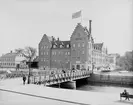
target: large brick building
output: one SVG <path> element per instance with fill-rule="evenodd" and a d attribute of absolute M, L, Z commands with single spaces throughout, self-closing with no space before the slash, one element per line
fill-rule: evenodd
<path fill-rule="evenodd" d="M 89 30 L 85 27 L 84 27 L 79 23 L 78 23 L 73 32 L 71 36 L 69 41 L 62 41 L 53 37 L 50 37 L 45 34 L 44 35 L 41 40 L 39 44 L 39 67 L 42 68 L 55 68 L 60 69 L 58 68 L 75 69 L 84 69 L 89 70 L 87 69 L 92 69 L 92 67 L 94 64 L 96 69 L 100 67 L 102 67 L 106 65 L 107 50 L 104 46 L 103 43 L 95 43 L 91 34 L 91 20 Z"/>

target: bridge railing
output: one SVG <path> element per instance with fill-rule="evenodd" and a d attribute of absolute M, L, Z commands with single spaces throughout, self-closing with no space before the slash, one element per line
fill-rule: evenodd
<path fill-rule="evenodd" d="M 27 77 L 28 73 L 29 72 L 16 71 L 10 71 L 12 72 L 8 73 L 7 72 L 3 74 L 0 74 L 0 80 L 10 79 L 12 78 L 23 77 L 21 76 L 26 75 Z"/>
<path fill-rule="evenodd" d="M 63 82 L 70 81 L 83 78 L 88 77 L 89 77 L 91 72 L 89 71 L 78 71 L 74 72 L 69 72 L 56 74 L 46 75 L 35 75 L 31 77 L 31 83 L 37 84 L 41 84 L 48 85 L 59 83 Z"/>

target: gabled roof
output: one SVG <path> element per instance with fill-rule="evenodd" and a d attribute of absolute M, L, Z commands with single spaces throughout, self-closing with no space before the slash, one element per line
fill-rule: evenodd
<path fill-rule="evenodd" d="M 43 41 L 46 37 L 49 41 L 50 43 L 52 41 L 52 37 L 50 36 L 46 36 L 48 35 L 44 34 L 40 42 L 39 41 L 39 45 L 42 41 L 43 43 Z"/>
<path fill-rule="evenodd" d="M 52 39 L 52 36 L 47 36 L 49 41 L 52 41 L 53 37 Z"/>
<path fill-rule="evenodd" d="M 76 28 L 80 27 L 81 28 L 82 28 L 84 32 L 85 32 L 88 37 L 89 40 L 91 38 L 92 42 L 93 40 L 93 39 L 91 35 L 91 34 L 87 28 L 87 27 L 82 26 L 81 23 L 78 23 L 73 32 L 77 29 Z"/>
<path fill-rule="evenodd" d="M 19 53 L 15 53 L 11 52 L 13 53 L 8 53 L 1 56 L 0 58 L 13 58 L 14 57 L 15 58 L 18 54 Z"/>

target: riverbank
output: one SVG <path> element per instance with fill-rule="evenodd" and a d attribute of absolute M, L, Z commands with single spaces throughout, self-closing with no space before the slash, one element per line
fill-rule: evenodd
<path fill-rule="evenodd" d="M 133 73 L 132 72 L 130 73 L 124 73 L 114 72 L 110 73 L 112 72 L 106 73 L 97 72 L 92 74 L 91 75 L 89 79 L 88 77 L 88 81 L 92 83 L 99 83 L 112 84 L 116 84 L 126 86 L 133 86 Z"/>
<path fill-rule="evenodd" d="M 33 105 L 34 104 L 44 105 L 44 103 L 47 105 L 132 105 L 133 103 L 133 99 L 129 100 L 131 101 L 126 101 L 124 100 L 120 101 L 120 98 L 118 93 L 109 93 L 101 92 L 83 91 L 66 89 L 62 89 L 56 88 L 46 87 L 42 85 L 27 84 L 25 85 L 22 84 L 22 79 L 20 78 L 16 78 L 18 79 L 8 79 L 0 82 L 0 91 L 9 92 L 13 94 L 10 97 L 9 95 L 7 96 L 11 98 L 7 98 L 6 93 L 1 94 L 0 97 L 0 103 L 1 101 L 4 103 L 8 102 L 12 102 L 12 104 L 10 105 L 20 105 L 24 104 L 25 105 L 29 105 L 29 103 Z M 34 97 L 34 101 L 29 98 L 27 97 Z M 46 103 L 46 102 L 48 100 L 52 101 L 48 103 Z M 40 99 L 42 99 L 41 102 L 40 104 Z M 19 94 L 19 96 L 17 95 L 16 97 L 16 94 Z M 22 96 L 23 96 L 23 98 L 19 98 Z M 43 99 L 43 103 L 42 101 Z M 26 97 L 28 98 L 25 98 Z M 45 100 L 45 103 L 44 101 Z M 15 104 L 16 103 L 18 104 Z"/>

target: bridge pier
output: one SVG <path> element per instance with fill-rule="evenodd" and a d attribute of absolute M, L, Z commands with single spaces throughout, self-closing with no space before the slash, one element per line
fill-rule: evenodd
<path fill-rule="evenodd" d="M 60 87 L 64 88 L 75 89 L 76 89 L 76 81 L 70 81 L 66 82 L 60 83 Z"/>

